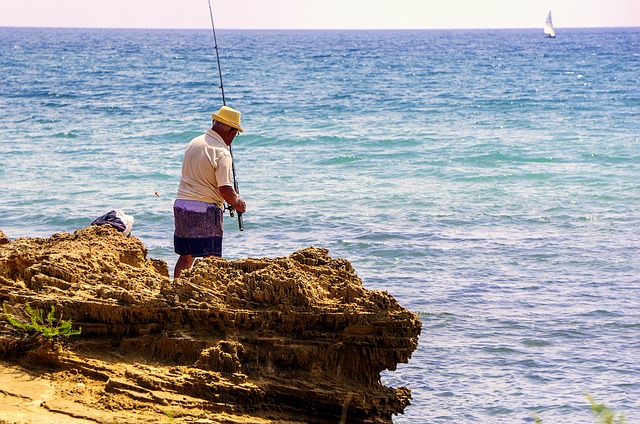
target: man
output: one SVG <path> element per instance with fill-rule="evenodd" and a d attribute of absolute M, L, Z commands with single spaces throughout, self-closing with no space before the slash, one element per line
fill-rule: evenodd
<path fill-rule="evenodd" d="M 175 228 L 174 237 L 175 252 L 180 255 L 174 270 L 174 278 L 178 278 L 183 270 L 189 269 L 193 264 L 196 257 L 222 256 L 223 220 L 224 202 L 244 214 L 246 205 L 236 192 L 233 185 L 232 162 L 230 146 L 237 133 L 243 131 L 240 125 L 241 112 L 223 105 L 217 113 L 212 114 L 213 121 L 212 128 L 205 133 L 193 139 L 186 147 L 182 167 L 182 174 L 174 207 Z"/>

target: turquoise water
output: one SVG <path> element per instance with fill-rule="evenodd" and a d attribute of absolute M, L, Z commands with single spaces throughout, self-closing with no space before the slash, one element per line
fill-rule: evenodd
<path fill-rule="evenodd" d="M 410 363 L 382 375 L 386 385 L 412 387 L 413 403 L 395 423 L 531 423 L 535 413 L 546 423 L 593 423 L 584 392 L 627 416 L 627 423 L 640 422 L 640 76 L 640 33 L 639 29 L 564 29 L 555 40 L 542 39 L 540 30 L 408 31 L 218 31 L 227 103 L 243 112 L 244 134 L 233 143 L 240 190 L 248 205 L 243 233 L 232 218 L 226 218 L 224 254 L 228 259 L 283 256 L 311 244 L 328 248 L 332 256 L 350 260 L 367 288 L 390 291 L 404 306 L 420 314 L 425 329 Z M 119 208 L 136 217 L 133 232 L 150 249 L 150 255 L 174 265 L 172 207 L 185 143 L 206 129 L 221 102 L 211 31 L 0 29 L 0 229 L 10 237 L 42 237 L 83 227 L 110 209 Z"/>

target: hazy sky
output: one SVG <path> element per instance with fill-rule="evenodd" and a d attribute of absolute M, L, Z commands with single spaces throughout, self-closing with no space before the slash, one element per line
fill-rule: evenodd
<path fill-rule="evenodd" d="M 230 28 L 253 29 L 417 29 L 444 28 L 537 28 L 542 26 L 547 11 L 552 10 L 555 27 L 606 27 L 627 26 L 640 27 L 640 0 L 223 0 L 211 0 L 217 29 Z M 129 28 L 210 28 L 208 0 L 0 0 L 0 26 L 91 27 Z"/>

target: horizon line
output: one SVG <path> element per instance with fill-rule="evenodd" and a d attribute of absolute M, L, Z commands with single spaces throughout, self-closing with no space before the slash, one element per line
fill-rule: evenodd
<path fill-rule="evenodd" d="M 217 30 L 232 31 L 331 31 L 400 31 L 443 30 L 515 30 L 519 29 L 526 30 L 537 30 L 543 27 L 449 27 L 445 28 L 216 28 Z M 132 30 L 136 29 L 157 30 L 209 30 L 212 28 L 196 27 L 118 27 L 98 26 L 94 27 L 74 26 L 35 26 L 13 25 L 0 25 L 0 28 L 50 29 L 97 29 L 120 30 Z M 554 29 L 595 29 L 640 28 L 640 26 L 630 25 L 630 26 L 621 25 L 617 26 L 564 26 Z"/>

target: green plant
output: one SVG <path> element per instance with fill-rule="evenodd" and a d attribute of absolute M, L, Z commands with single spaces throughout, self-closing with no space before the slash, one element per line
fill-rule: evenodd
<path fill-rule="evenodd" d="M 598 418 L 599 422 L 603 424 L 625 424 L 625 420 L 624 415 L 620 414 L 620 415 L 616 420 L 616 413 L 607 407 L 603 404 L 598 404 L 589 394 L 585 393 L 585 396 L 589 401 L 591 408 L 595 414 Z"/>
<path fill-rule="evenodd" d="M 44 311 L 38 309 L 34 310 L 29 304 L 25 304 L 25 308 L 30 318 L 30 323 L 25 323 L 21 322 L 11 315 L 7 310 L 6 304 L 3 302 L 3 312 L 9 323 L 15 327 L 26 331 L 38 333 L 47 338 L 52 338 L 61 336 L 68 337 L 81 334 L 81 327 L 77 330 L 72 329 L 72 321 L 63 321 L 61 316 L 59 320 L 55 320 L 55 307 L 52 305 L 50 312 L 44 318 Z"/>
<path fill-rule="evenodd" d="M 624 424 L 626 423 L 624 415 L 620 414 L 616 421 L 616 413 L 607 407 L 603 404 L 599 404 L 594 400 L 592 396 L 585 392 L 585 396 L 589 401 L 591 408 L 598 420 L 600 424 Z M 543 422 L 538 416 L 534 414 L 533 416 L 535 424 L 542 424 Z"/>

